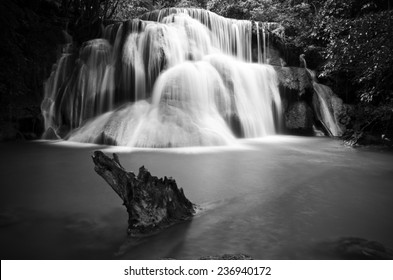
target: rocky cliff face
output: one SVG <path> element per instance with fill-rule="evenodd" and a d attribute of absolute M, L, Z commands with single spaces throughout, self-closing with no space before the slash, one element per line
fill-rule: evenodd
<path fill-rule="evenodd" d="M 334 136 L 342 136 L 345 132 L 351 121 L 350 112 L 350 106 L 343 103 L 343 100 L 333 93 L 333 91 L 327 86 L 317 83 L 316 79 L 311 71 L 305 68 L 295 67 L 286 67 L 274 66 L 278 75 L 280 86 L 280 93 L 283 100 L 284 118 L 284 133 L 299 135 L 318 135 L 319 131 L 323 131 L 325 135 Z"/>
<path fill-rule="evenodd" d="M 285 115 L 285 126 L 288 131 L 293 134 L 306 135 L 312 135 L 313 131 L 314 117 L 313 112 L 309 105 L 304 101 L 298 101 L 288 106 Z"/>

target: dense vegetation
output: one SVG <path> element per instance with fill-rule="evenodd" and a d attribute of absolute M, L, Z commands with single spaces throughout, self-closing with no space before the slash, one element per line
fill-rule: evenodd
<path fill-rule="evenodd" d="M 352 127 L 349 128 L 347 137 L 374 142 L 382 141 L 388 137 L 392 139 L 393 117 L 393 36 L 393 6 L 392 1 L 382 0 L 351 0 L 345 1 L 323 0 L 254 0 L 232 1 L 214 0 L 209 2 L 208 6 L 211 10 L 228 17 L 266 21 L 278 21 L 285 27 L 285 39 L 288 46 L 300 49 L 305 55 L 309 67 L 317 70 L 321 79 L 332 87 L 337 94 L 347 102 L 355 105 L 354 107 Z"/>
<path fill-rule="evenodd" d="M 42 99 L 43 81 L 49 76 L 53 62 L 55 63 L 60 44 L 64 42 L 62 31 L 66 23 L 66 19 L 58 16 L 55 7 L 46 1 L 33 0 L 29 1 L 21 1 L 1 0 L 0 5 L 0 33 L 2 37 L 0 43 L 0 140 L 10 140 L 22 138 L 36 138 L 42 131 L 42 120 L 40 110 L 40 102 Z"/>
<path fill-rule="evenodd" d="M 352 104 L 354 108 L 352 127 L 348 127 L 349 136 L 357 138 L 366 135 L 372 135 L 372 139 L 376 140 L 388 137 L 393 140 L 393 30 L 393 0 L 350 0 L 346 1 L 324 0 L 168 0 L 39 0 L 30 1 L 5 0 L 2 4 L 16 2 L 12 7 L 27 5 L 31 12 L 30 18 L 22 18 L 17 13 L 15 21 L 3 20 L 12 16 L 8 5 L 3 11 L 2 27 L 9 31 L 4 33 L 6 37 L 2 45 L 2 60 L 12 60 L 18 63 L 9 69 L 1 71 L 1 86 L 2 104 L 7 96 L 25 94 L 32 90 L 31 85 L 20 79 L 26 79 L 26 71 L 31 71 L 30 58 L 38 63 L 45 58 L 48 63 L 40 71 L 47 74 L 48 64 L 53 62 L 48 56 L 54 43 L 41 46 L 36 46 L 41 39 L 43 43 L 56 26 L 68 24 L 68 28 L 78 41 L 95 36 L 92 26 L 112 20 L 123 20 L 136 17 L 146 12 L 167 7 L 194 7 L 208 9 L 226 17 L 259 21 L 280 22 L 285 30 L 285 42 L 288 47 L 304 53 L 308 67 L 317 70 L 319 78 L 325 83 L 333 87 L 334 91 L 346 102 Z M 37 36 L 38 40 L 34 41 L 30 36 Z M 51 38 L 48 42 L 60 42 Z M 57 23 L 50 27 L 50 21 Z M 31 47 L 30 42 L 35 42 Z M 5 65 L 11 64 L 5 61 Z"/>

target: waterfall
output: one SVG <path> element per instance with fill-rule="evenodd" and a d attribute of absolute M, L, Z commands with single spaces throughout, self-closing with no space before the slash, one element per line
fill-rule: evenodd
<path fill-rule="evenodd" d="M 341 136 L 343 132 L 338 123 L 335 117 L 335 111 L 332 100 L 335 98 L 337 98 L 330 87 L 321 84 L 317 82 L 317 80 L 315 72 L 310 70 L 306 68 L 308 72 L 312 78 L 313 82 L 314 93 L 315 93 L 313 102 L 314 104 L 314 109 L 317 117 L 329 135 L 330 136 Z M 300 57 L 304 60 L 304 64 L 306 65 L 306 62 L 302 56 Z"/>
<path fill-rule="evenodd" d="M 318 98 L 319 106 L 314 106 L 318 117 L 321 122 L 331 137 L 332 136 L 342 136 L 342 131 L 335 119 L 333 110 L 331 102 L 331 99 L 334 94 L 330 87 L 314 82 L 313 84 L 314 90 Z"/>
<path fill-rule="evenodd" d="M 262 48 L 259 41 L 259 33 L 265 31 L 257 26 L 258 46 L 258 63 L 252 63 L 252 25 L 251 21 L 227 19 L 205 10 L 197 9 L 173 9 L 152 12 L 138 19 L 107 26 L 101 38 L 86 42 L 80 49 L 79 55 L 63 54 L 45 86 L 45 97 L 41 105 L 47 128 L 51 127 L 66 139 L 73 141 L 144 147 L 161 147 L 215 145 L 231 144 L 238 137 L 260 137 L 276 133 L 277 124 L 281 122 L 281 101 L 278 89 L 278 79 L 273 67 L 261 62 L 266 62 L 266 36 L 262 35 Z"/>

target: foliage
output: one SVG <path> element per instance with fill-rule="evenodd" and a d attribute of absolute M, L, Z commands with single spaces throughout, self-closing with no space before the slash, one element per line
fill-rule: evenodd
<path fill-rule="evenodd" d="M 207 9 L 207 0 L 120 0 L 119 5 L 112 19 L 119 20 L 125 20 L 138 17 L 143 14 L 151 11 L 165 8 L 174 7 L 200 8 Z"/>
<path fill-rule="evenodd" d="M 285 39 L 287 44 L 300 49 L 306 54 L 306 58 L 317 62 L 311 64 L 316 66 L 320 63 L 321 77 L 334 79 L 344 75 L 356 90 L 358 98 L 364 102 L 377 102 L 392 98 L 393 74 L 390 69 L 393 64 L 392 11 L 388 10 L 392 1 L 374 0 L 350 0 L 346 1 L 324 0 L 251 0 L 233 1 L 213 0 L 208 3 L 209 9 L 224 16 L 241 19 L 248 19 L 267 22 L 280 22 L 285 28 Z"/>
<path fill-rule="evenodd" d="M 61 0 L 60 7 L 66 17 L 73 18 L 73 20 L 77 22 L 82 21 L 93 22 L 99 19 L 107 19 L 112 18 L 119 4 L 120 0 Z"/>
<path fill-rule="evenodd" d="M 0 32 L 2 35 L 2 39 L 0 43 L 0 51 L 1 53 L 0 62 L 2 66 L 0 70 L 0 92 L 1 106 L 11 106 L 11 102 L 16 98 L 27 96 L 31 99 L 39 100 L 41 97 L 42 81 L 49 75 L 51 66 L 56 58 L 56 52 L 58 44 L 63 42 L 60 23 L 54 14 L 56 7 L 49 5 L 44 5 L 38 1 L 20 1 L 2 0 L 0 3 Z"/>
<path fill-rule="evenodd" d="M 151 10 L 155 8 L 154 7 L 152 1 L 128 0 L 130 1 L 121 0 L 119 4 L 119 7 L 116 12 L 113 18 L 113 19 L 118 20 L 126 20 L 132 18 L 134 18 Z M 158 5 L 157 8 L 159 8 Z"/>
<path fill-rule="evenodd" d="M 339 94 L 349 89 L 350 98 L 357 104 L 353 117 L 353 130 L 349 130 L 350 137 L 355 138 L 369 137 L 372 135 L 381 140 L 383 135 L 393 136 L 392 128 L 393 96 L 393 74 L 391 70 L 393 63 L 393 28 L 392 24 L 393 14 L 390 8 L 393 1 L 367 0 L 356 0 L 340 1 L 326 0 L 319 8 L 312 22 L 312 31 L 306 43 L 319 45 L 324 62 L 321 68 L 321 77 L 330 78 L 336 81 L 335 90 Z"/>
<path fill-rule="evenodd" d="M 249 19 L 267 22 L 279 22 L 285 29 L 285 37 L 286 45 L 293 50 L 297 49 L 305 54 L 308 64 L 320 71 L 319 77 L 332 82 L 335 92 L 358 105 L 354 111 L 354 131 L 385 134 L 387 128 L 392 129 L 393 95 L 393 35 L 393 5 L 392 0 L 349 0 L 345 1 L 327 0 L 248 0 L 234 1 L 212 0 L 208 5 L 209 9 L 224 16 L 241 19 Z"/>
<path fill-rule="evenodd" d="M 250 12 L 251 9 L 253 8 L 249 6 L 249 3 L 254 1 L 235 1 L 231 0 L 227 1 L 221 0 L 211 0 L 213 1 L 209 1 L 207 8 L 213 12 L 214 12 L 225 17 L 228 17 L 238 19 L 247 19 L 251 17 Z"/>
<path fill-rule="evenodd" d="M 359 7 L 359 3 L 354 1 L 338 4 L 328 0 L 322 12 L 321 12 L 313 35 L 325 45 L 324 55 L 326 62 L 322 69 L 322 76 L 332 76 L 344 73 L 351 79 L 351 83 L 357 87 L 359 98 L 364 102 L 378 102 L 393 98 L 393 88 L 391 66 L 393 63 L 393 40 L 391 40 L 393 33 L 392 31 L 393 11 L 377 11 L 378 6 L 372 1 L 362 1 L 367 3 Z"/>

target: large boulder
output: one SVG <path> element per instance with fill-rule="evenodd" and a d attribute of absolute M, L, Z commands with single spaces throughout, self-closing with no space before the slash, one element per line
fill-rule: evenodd
<path fill-rule="evenodd" d="M 312 83 L 312 79 L 310 75 L 305 68 L 291 67 L 282 67 L 274 66 L 277 73 L 279 84 L 283 87 L 287 89 L 296 91 L 299 96 L 305 94 L 307 89 L 312 89 L 313 87 Z"/>
<path fill-rule="evenodd" d="M 351 116 L 353 113 L 353 106 L 343 103 L 342 99 L 335 95 L 331 97 L 331 103 L 335 120 L 340 127 L 342 131 L 345 131 L 348 126 L 350 125 L 351 121 Z"/>
<path fill-rule="evenodd" d="M 328 253 L 332 254 L 330 258 L 336 259 L 363 260 L 393 260 L 393 250 L 376 241 L 373 241 L 362 238 L 356 237 L 341 237 L 341 238 L 321 243 L 320 248 L 325 254 Z"/>
<path fill-rule="evenodd" d="M 285 114 L 285 126 L 287 130 L 291 133 L 301 135 L 313 135 L 313 112 L 309 105 L 304 101 L 299 101 L 289 105 L 288 109 Z"/>
<path fill-rule="evenodd" d="M 61 139 L 60 137 L 52 127 L 49 127 L 43 134 L 41 137 L 41 138 L 49 140 L 57 140 Z"/>

